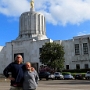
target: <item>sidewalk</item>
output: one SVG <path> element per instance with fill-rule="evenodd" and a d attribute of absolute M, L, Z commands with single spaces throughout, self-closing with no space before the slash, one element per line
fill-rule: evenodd
<path fill-rule="evenodd" d="M 47 80 L 42 80 L 41 82 L 40 80 L 37 88 L 37 90 L 89 90 L 90 88 L 90 81 L 88 80 L 51 80 L 45 81 Z M 6 79 L 5 81 L 5 78 L 0 78 L 0 90 L 9 90 L 10 88 L 10 80 Z"/>
<path fill-rule="evenodd" d="M 2 74 L 0 74 L 0 78 L 4 78 L 6 77 Z"/>

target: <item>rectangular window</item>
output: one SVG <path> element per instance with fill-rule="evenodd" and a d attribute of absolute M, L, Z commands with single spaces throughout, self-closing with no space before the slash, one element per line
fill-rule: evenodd
<path fill-rule="evenodd" d="M 83 52 L 84 54 L 88 54 L 88 44 L 87 43 L 83 43 Z"/>
<path fill-rule="evenodd" d="M 76 64 L 76 69 L 80 69 L 80 64 Z"/>
<path fill-rule="evenodd" d="M 79 48 L 79 44 L 75 44 L 75 55 L 80 55 Z"/>
<path fill-rule="evenodd" d="M 86 65 L 85 63 L 85 69 L 88 69 L 89 68 L 87 63 Z"/>
<path fill-rule="evenodd" d="M 33 66 L 38 73 L 38 63 L 30 63 L 32 64 L 32 68 Z"/>
<path fill-rule="evenodd" d="M 69 65 L 66 65 L 66 69 L 69 70 Z"/>
<path fill-rule="evenodd" d="M 42 48 L 39 48 L 39 55 L 42 51 Z"/>

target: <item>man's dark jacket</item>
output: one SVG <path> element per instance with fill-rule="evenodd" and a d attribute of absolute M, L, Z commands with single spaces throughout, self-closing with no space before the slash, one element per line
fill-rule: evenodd
<path fill-rule="evenodd" d="M 25 67 L 25 65 L 21 63 L 22 64 L 18 64 L 15 62 L 10 63 L 5 69 L 4 68 L 3 74 L 6 75 L 4 76 L 8 78 L 9 77 L 9 73 L 10 71 L 11 75 L 15 80 L 13 80 L 15 81 L 11 80 L 11 86 L 20 87 L 22 87 L 23 82 L 23 78 Z"/>

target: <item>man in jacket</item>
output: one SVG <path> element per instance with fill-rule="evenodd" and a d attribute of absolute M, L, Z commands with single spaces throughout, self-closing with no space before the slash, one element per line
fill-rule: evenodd
<path fill-rule="evenodd" d="M 23 83 L 23 78 L 25 67 L 25 65 L 23 63 L 23 59 L 21 55 L 17 55 L 15 58 L 15 61 L 11 63 L 4 69 L 3 73 L 5 76 L 6 77 L 10 79 L 11 81 L 11 85 L 10 90 L 24 90 L 22 89 Z M 11 76 L 8 74 L 11 73 Z"/>

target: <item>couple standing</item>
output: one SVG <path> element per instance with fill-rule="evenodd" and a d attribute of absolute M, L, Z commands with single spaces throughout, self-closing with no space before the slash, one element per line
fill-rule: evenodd
<path fill-rule="evenodd" d="M 11 81 L 11 85 L 10 90 L 36 90 L 36 89 L 38 82 L 39 78 L 36 70 L 32 67 L 31 68 L 31 63 L 29 62 L 25 62 L 27 63 L 23 64 L 23 59 L 21 55 L 17 55 L 15 58 L 15 61 L 11 63 L 4 69 L 3 73 L 5 76 L 6 77 L 10 79 Z M 11 75 L 10 77 L 9 73 L 10 71 Z"/>

